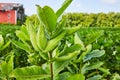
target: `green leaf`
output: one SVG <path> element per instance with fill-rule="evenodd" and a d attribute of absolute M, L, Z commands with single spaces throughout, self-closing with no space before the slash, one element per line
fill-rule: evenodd
<path fill-rule="evenodd" d="M 63 56 L 68 55 L 68 54 L 73 52 L 78 51 L 80 52 L 81 48 L 82 47 L 78 44 L 75 44 L 71 46 L 66 48 L 65 50 L 60 53 L 59 52 L 59 56 Z"/>
<path fill-rule="evenodd" d="M 60 74 L 59 75 L 59 79 L 57 80 L 65 80 L 72 75 L 70 72 L 64 72 Z"/>
<path fill-rule="evenodd" d="M 64 30 L 68 33 L 66 34 L 67 36 L 72 34 L 79 30 L 81 26 L 79 25 L 80 26 L 72 27 L 66 27 L 62 29 Z"/>
<path fill-rule="evenodd" d="M 7 62 L 6 61 L 2 61 L 1 66 L 1 70 L 2 74 L 7 75 L 8 75 L 7 68 L 8 70 L 7 66 Z"/>
<path fill-rule="evenodd" d="M 19 37 L 20 40 L 24 41 L 29 40 L 29 37 L 26 35 L 27 34 L 19 30 L 16 31 L 16 36 Z"/>
<path fill-rule="evenodd" d="M 97 69 L 103 65 L 103 62 L 97 62 L 92 64 L 88 63 L 84 64 L 82 68 L 81 69 L 81 74 L 84 74 L 89 70 Z"/>
<path fill-rule="evenodd" d="M 48 43 L 44 51 L 42 51 L 46 53 L 50 51 L 51 51 L 57 46 L 59 41 L 66 35 L 66 32 L 61 32 L 61 34 L 54 38 L 48 41 Z"/>
<path fill-rule="evenodd" d="M 43 10 L 38 4 L 37 7 L 37 14 L 40 21 L 41 22 L 42 22 L 46 29 L 50 32 L 54 31 L 56 27 L 57 23 L 57 18 L 54 12 L 51 8 L 47 6 L 43 7 Z"/>
<path fill-rule="evenodd" d="M 60 57 L 55 58 L 55 61 L 65 61 L 70 60 L 77 56 L 80 52 L 81 51 L 73 51 L 75 52 L 67 53 L 68 54 Z"/>
<path fill-rule="evenodd" d="M 42 8 L 40 7 L 42 6 L 36 5 L 37 11 L 37 15 L 40 22 L 45 26 L 48 31 L 49 31 L 49 29 L 46 19 L 46 17 Z"/>
<path fill-rule="evenodd" d="M 110 74 L 110 73 L 109 69 L 106 69 L 101 67 L 97 69 L 101 71 L 105 74 Z"/>
<path fill-rule="evenodd" d="M 57 18 L 61 16 L 61 15 L 70 4 L 72 1 L 73 0 L 65 0 L 63 4 L 60 9 L 58 9 L 57 13 L 56 11 Z"/>
<path fill-rule="evenodd" d="M 14 63 L 13 62 L 14 56 L 12 52 L 11 54 L 13 55 L 10 55 L 10 57 L 7 63 L 7 61 L 2 61 L 1 66 L 1 73 L 4 75 L 9 76 L 9 75 L 13 69 L 14 67 Z"/>
<path fill-rule="evenodd" d="M 53 34 L 51 38 L 55 38 L 57 36 L 62 32 L 63 28 L 64 26 L 65 28 L 66 20 L 68 19 L 65 18 L 63 19 L 61 19 L 63 20 L 59 22 L 54 33 Z"/>
<path fill-rule="evenodd" d="M 67 66 L 71 60 L 73 60 L 80 52 L 81 51 L 77 50 L 72 52 L 71 51 L 68 53 L 66 53 L 68 54 L 60 57 L 55 58 L 55 62 L 53 63 L 54 67 L 54 74 L 57 75 L 62 69 L 63 71 L 63 68 Z M 70 52 L 71 52 L 71 53 L 70 54 Z"/>
<path fill-rule="evenodd" d="M 15 54 L 11 53 L 13 55 L 10 55 L 10 58 L 7 64 L 7 70 L 9 71 L 6 71 L 10 74 L 14 68 L 14 55 Z"/>
<path fill-rule="evenodd" d="M 10 77 L 14 77 L 18 80 L 21 80 L 19 79 L 24 80 L 31 80 L 44 79 L 50 77 L 50 76 L 51 75 L 47 74 L 46 73 L 41 67 L 37 66 L 28 66 L 30 67 L 17 68 L 14 70 L 13 71 L 10 76 Z"/>
<path fill-rule="evenodd" d="M 94 76 L 87 79 L 88 80 L 99 80 L 103 77 L 100 75 L 94 75 Z"/>
<path fill-rule="evenodd" d="M 74 44 L 80 44 L 83 51 L 84 49 L 85 51 L 85 47 L 84 44 L 79 37 L 77 33 L 75 33 L 74 40 Z"/>
<path fill-rule="evenodd" d="M 54 76 L 59 75 L 57 74 L 65 68 L 63 67 L 65 67 L 69 64 L 70 60 L 68 61 L 54 61 L 53 64 L 53 70 Z"/>
<path fill-rule="evenodd" d="M 85 56 L 83 61 L 85 61 L 83 62 L 93 59 L 91 58 L 100 57 L 102 56 L 106 53 L 105 52 L 104 50 L 93 50 L 93 51 L 89 53 Z"/>
<path fill-rule="evenodd" d="M 84 58 L 86 55 L 87 54 L 91 51 L 92 47 L 92 45 L 90 44 L 86 46 L 86 51 L 81 54 L 80 57 L 74 62 L 81 62 Z"/>
<path fill-rule="evenodd" d="M 31 48 L 27 46 L 27 45 L 22 43 L 18 41 L 12 40 L 12 42 L 13 44 L 21 49 L 22 49 L 29 53 L 32 52 Z"/>
<path fill-rule="evenodd" d="M 47 38 L 45 34 L 45 30 L 43 26 L 44 25 L 39 25 L 37 34 L 36 38 L 38 46 L 41 50 L 44 50 L 47 44 Z"/>
<path fill-rule="evenodd" d="M 37 34 L 37 33 L 32 23 L 30 21 L 27 26 L 28 28 L 28 32 L 30 36 L 30 40 L 34 49 L 37 51 L 39 51 L 39 49 L 36 38 Z"/>
<path fill-rule="evenodd" d="M 0 50 L 1 48 L 4 44 L 4 40 L 1 34 L 0 37 Z"/>
<path fill-rule="evenodd" d="M 44 8 L 43 6 L 43 9 L 47 23 L 48 27 L 49 27 L 49 31 L 52 32 L 55 30 L 57 22 L 57 18 L 55 13 L 54 12 L 49 6 L 45 6 Z"/>
<path fill-rule="evenodd" d="M 4 50 L 6 48 L 10 45 L 11 41 L 9 40 L 6 44 L 2 46 L 2 48 L 0 50 Z"/>
<path fill-rule="evenodd" d="M 77 74 L 73 75 L 66 80 L 75 80 L 73 79 L 78 80 L 85 80 L 85 76 L 81 74 Z"/>
<path fill-rule="evenodd" d="M 23 26 L 20 28 L 21 29 L 16 31 L 16 36 L 20 38 L 18 39 L 21 39 L 23 41 L 30 40 L 30 39 L 27 28 L 25 25 L 21 25 Z"/>
<path fill-rule="evenodd" d="M 25 25 L 22 25 L 21 29 L 19 30 L 26 34 L 26 35 L 29 40 L 29 36 L 27 28 Z"/>

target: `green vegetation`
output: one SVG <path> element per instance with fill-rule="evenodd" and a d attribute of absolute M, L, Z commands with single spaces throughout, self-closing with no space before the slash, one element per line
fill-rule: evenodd
<path fill-rule="evenodd" d="M 71 26 L 82 25 L 84 27 L 120 27 L 120 13 L 118 12 L 119 13 L 112 12 L 108 12 L 110 13 L 98 13 L 96 14 L 92 13 L 88 14 L 86 13 L 68 13 L 63 16 L 63 18 L 67 18 L 68 19 L 67 22 L 66 26 L 69 26 L 67 27 Z"/>
<path fill-rule="evenodd" d="M 80 28 L 79 34 L 81 38 L 84 42 L 86 45 L 92 43 L 93 47 L 93 49 L 103 49 L 107 52 L 106 53 L 101 59 L 105 61 L 104 62 L 107 64 L 104 64 L 106 68 L 109 68 L 113 74 L 115 72 L 119 73 L 120 71 L 119 66 L 120 68 L 120 62 L 119 64 L 120 60 L 120 42 L 119 44 L 120 39 L 119 34 L 120 36 L 120 28 L 82 28 L 81 30 Z M 97 34 L 99 31 L 99 30 L 103 30 L 104 31 L 100 37 L 94 41 L 91 40 L 93 40 L 93 36 Z"/>
<path fill-rule="evenodd" d="M 37 11 L 37 15 L 28 16 L 25 21 L 24 25 L 20 26 L 10 25 L 0 25 L 0 80 L 74 80 L 72 79 L 79 80 L 119 80 L 120 78 L 120 39 L 119 34 L 120 36 L 119 19 L 119 13 L 110 13 L 106 14 L 102 13 L 96 14 L 91 14 L 75 13 L 73 14 L 69 13 L 63 16 L 63 17 L 60 21 L 60 17 L 63 13 L 66 8 L 71 4 L 72 0 L 65 0 L 65 1 L 61 7 L 60 7 L 55 13 L 53 9 L 48 6 L 41 7 L 40 5 L 36 5 Z M 118 23 L 116 25 L 116 19 Z M 113 24 L 111 20 L 115 21 L 113 22 Z M 103 16 L 101 19 L 101 15 Z M 85 16 L 80 16 L 83 15 Z M 110 16 L 113 15 L 115 16 Z M 112 18 L 107 18 L 110 17 Z M 96 22 L 91 22 L 94 21 Z M 107 22 L 108 24 L 105 23 Z"/>
<path fill-rule="evenodd" d="M 0 24 L 0 34 L 4 35 L 4 36 L 9 33 L 10 34 L 14 34 L 14 33 L 18 28 L 19 30 L 21 26 L 14 25 L 10 25 L 4 24 L 6 25 Z"/>

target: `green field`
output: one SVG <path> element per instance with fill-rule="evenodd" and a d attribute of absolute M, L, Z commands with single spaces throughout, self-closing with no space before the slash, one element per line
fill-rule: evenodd
<path fill-rule="evenodd" d="M 36 5 L 37 15 L 36 14 L 27 17 L 25 22 L 22 26 L 12 25 L 0 25 L 0 80 L 120 80 L 120 26 L 119 21 L 120 23 L 120 17 L 119 13 L 110 13 L 108 17 L 108 14 L 103 13 L 99 14 L 72 14 L 64 15 L 61 19 L 61 17 L 65 10 L 70 4 L 73 0 L 65 0 L 65 1 L 61 7 L 55 12 L 54 11 L 51 7 L 47 6 L 42 7 L 42 8 L 38 5 Z M 85 16 L 80 16 L 83 15 Z"/>

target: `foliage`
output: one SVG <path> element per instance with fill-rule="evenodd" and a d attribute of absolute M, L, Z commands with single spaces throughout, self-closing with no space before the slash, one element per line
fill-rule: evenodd
<path fill-rule="evenodd" d="M 15 34 L 15 31 L 20 29 L 21 26 L 13 25 L 2 25 L 1 23 L 0 28 L 0 34 L 4 40 L 4 44 L 1 46 L 0 51 L 0 60 L 4 60 L 5 58 L 11 51 L 14 52 L 14 57 L 15 55 L 14 61 L 15 59 L 14 64 L 15 69 L 17 67 L 21 67 L 29 65 L 28 61 L 27 63 L 27 58 L 26 54 L 28 54 L 26 52 L 18 48 L 16 48 L 16 45 L 15 47 L 12 43 L 11 45 L 11 40 L 9 39 L 13 39 L 18 40 L 18 39 Z"/>
<path fill-rule="evenodd" d="M 63 18 L 67 18 L 68 19 L 67 22 L 66 26 L 69 26 L 67 27 L 71 26 L 82 25 L 84 27 L 120 27 L 120 13 L 118 12 L 119 13 L 112 12 L 106 13 L 100 12 L 102 13 L 95 13 L 97 14 L 93 13 L 88 13 L 90 14 L 86 13 L 68 13 L 63 16 Z"/>
<path fill-rule="evenodd" d="M 119 80 L 120 76 L 119 77 L 120 71 L 119 66 L 120 60 L 120 53 L 119 55 L 120 50 L 118 49 L 120 49 L 119 45 L 120 39 L 119 34 L 120 36 L 119 28 L 98 28 L 95 26 L 102 27 L 111 27 L 116 26 L 114 27 L 119 27 L 119 13 L 110 13 L 106 14 L 102 13 L 96 14 L 82 14 L 84 13 L 74 14 L 69 13 L 65 15 L 64 15 L 62 20 L 60 20 L 60 17 L 63 13 L 65 9 L 69 6 L 72 1 L 73 0 L 65 0 L 65 1 L 62 6 L 57 10 L 59 11 L 54 12 L 54 10 L 48 6 L 40 7 L 42 6 L 36 5 L 37 9 L 37 15 L 34 15 L 27 17 L 25 24 L 20 27 L 18 26 L 4 25 L 0 25 L 0 79 L 14 80 L 15 78 L 19 80 L 24 80 L 22 79 L 31 80 L 35 80 L 39 79 L 46 80 L 74 80 L 72 79 L 81 80 L 106 80 L 104 79 L 114 80 L 118 79 Z M 92 28 L 81 28 L 80 30 L 81 25 L 85 27 L 94 27 Z M 113 18 L 116 21 L 112 22 Z"/>
<path fill-rule="evenodd" d="M 104 62 L 104 68 L 106 68 L 110 69 L 110 73 L 112 74 L 116 72 L 120 74 L 119 71 L 120 73 L 119 64 L 120 64 L 119 61 L 120 63 L 119 56 L 120 52 L 119 48 L 120 44 L 119 43 L 120 39 L 119 34 L 120 36 L 120 29 L 118 28 L 81 28 L 79 32 L 79 34 L 81 38 L 84 42 L 85 44 L 89 44 L 87 43 L 91 41 L 91 39 L 89 37 L 93 36 L 94 32 L 96 34 L 97 32 L 101 30 L 104 31 L 102 35 L 100 36 L 102 37 L 97 38 L 94 42 L 90 43 L 93 45 L 93 49 L 104 49 L 106 53 L 100 60 L 104 60 L 105 64 Z M 108 78 L 110 78 L 109 76 Z"/>
<path fill-rule="evenodd" d="M 14 33 L 18 28 L 19 30 L 20 26 L 12 25 L 4 25 L 0 24 L 0 34 L 1 34 L 5 37 L 8 33 L 12 35 L 14 35 Z"/>
<path fill-rule="evenodd" d="M 29 67 L 17 68 L 13 71 L 12 72 L 10 76 L 10 77 L 14 77 L 18 79 L 18 80 L 22 80 L 26 79 L 27 80 L 31 80 L 42 79 L 50 77 L 50 75 L 47 75 L 45 71 L 39 66 L 27 66 Z"/>
<path fill-rule="evenodd" d="M 0 79 L 5 80 L 9 80 L 10 79 L 10 75 L 14 68 L 14 64 L 13 59 L 14 61 L 14 56 L 12 52 L 10 53 L 9 54 L 5 59 L 4 61 L 0 62 Z"/>
<path fill-rule="evenodd" d="M 92 50 L 92 45 L 90 44 L 86 45 L 81 41 L 80 36 L 77 35 L 79 34 L 75 34 L 74 40 L 76 42 L 74 43 L 78 43 L 84 48 L 80 48 L 82 49 L 79 55 L 71 62 L 70 63 L 68 67 L 67 65 L 67 70 L 72 73 L 76 74 L 80 73 L 78 74 L 83 74 L 85 77 L 87 79 L 91 77 L 92 79 L 92 76 L 95 76 L 99 74 L 99 75 L 102 76 L 107 73 L 104 72 L 109 72 L 106 74 L 109 75 L 110 73 L 110 72 L 106 70 L 101 66 L 105 63 L 101 61 L 100 62 L 100 57 L 102 57 L 105 53 L 105 51 L 103 50 L 97 50 L 99 49 Z M 102 71 L 98 69 L 100 68 L 104 69 L 104 71 L 103 73 Z M 99 35 L 95 37 L 92 39 L 95 40 Z M 98 77 L 101 79 L 103 77 Z M 100 74 L 98 73 L 102 73 Z"/>
<path fill-rule="evenodd" d="M 71 61 L 72 60 L 80 53 L 80 48 L 81 48 L 80 44 L 74 44 L 70 46 L 69 46 L 63 50 L 62 51 L 57 48 L 57 47 L 60 43 L 60 41 L 71 34 L 72 34 L 78 30 L 82 26 L 78 26 L 73 28 L 64 28 L 65 26 L 66 19 L 64 20 L 59 21 L 57 20 L 58 18 L 64 11 L 67 7 L 72 1 L 73 0 L 66 0 L 61 7 L 56 13 L 48 6 L 44 6 L 42 9 L 39 5 L 36 5 L 37 9 L 37 14 L 39 22 L 38 25 L 36 25 L 30 21 L 28 20 L 25 25 L 22 26 L 21 29 L 16 31 L 16 34 L 20 41 L 12 40 L 12 42 L 13 44 L 21 49 L 25 50 L 28 54 L 28 60 L 31 65 L 37 65 L 42 67 L 40 68 L 47 68 L 43 65 L 49 66 L 49 68 L 44 70 L 48 73 L 45 75 L 50 75 L 52 80 L 56 79 L 56 75 L 57 77 L 59 74 Z M 34 72 L 33 74 L 31 74 L 32 71 L 33 69 L 25 67 L 25 68 L 17 68 L 13 71 L 12 75 L 15 75 L 12 77 L 18 78 L 16 79 L 23 78 L 25 77 L 23 76 L 29 76 L 24 78 L 29 79 L 31 78 L 33 79 L 36 77 L 30 77 L 31 75 L 38 75 L 38 72 Z M 46 78 L 42 72 L 41 75 L 35 78 L 38 79 L 47 78 L 47 76 Z M 17 73 L 20 71 L 25 71 L 25 73 L 21 75 L 21 74 Z M 27 69 L 28 72 L 26 72 L 26 68 Z M 60 30 L 59 32 L 57 31 Z M 57 50 L 57 54 L 56 52 Z M 29 71 L 30 73 L 28 73 Z M 84 76 L 83 79 L 84 80 Z M 41 76 L 42 75 L 44 76 Z M 79 77 L 78 78 L 79 80 Z"/>

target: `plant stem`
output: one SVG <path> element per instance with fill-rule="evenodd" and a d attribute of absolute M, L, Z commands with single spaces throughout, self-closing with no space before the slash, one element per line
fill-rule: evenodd
<path fill-rule="evenodd" d="M 6 76 L 6 80 L 9 80 L 9 78 L 10 77 Z"/>
<path fill-rule="evenodd" d="M 51 80 L 53 80 L 53 75 L 54 77 L 53 72 L 53 64 L 54 63 L 50 62 L 50 70 L 51 76 Z M 49 54 L 49 58 L 51 61 L 52 57 L 52 54 L 50 52 Z"/>

